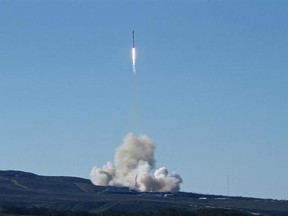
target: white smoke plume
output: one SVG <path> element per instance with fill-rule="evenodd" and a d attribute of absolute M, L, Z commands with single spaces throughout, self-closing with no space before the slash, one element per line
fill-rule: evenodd
<path fill-rule="evenodd" d="M 176 173 L 169 174 L 168 170 L 164 167 L 160 168 L 152 175 L 151 173 L 155 166 L 154 152 L 155 146 L 148 136 L 144 135 L 137 137 L 130 133 L 124 139 L 123 144 L 116 149 L 114 164 L 109 162 L 101 168 L 93 167 L 90 174 L 92 183 L 96 185 L 107 186 L 125 186 L 139 191 L 160 192 L 176 192 L 180 190 L 180 184 L 182 183 L 182 179 L 180 175 Z"/>

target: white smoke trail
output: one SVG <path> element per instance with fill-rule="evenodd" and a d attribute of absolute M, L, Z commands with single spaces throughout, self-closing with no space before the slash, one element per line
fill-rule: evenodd
<path fill-rule="evenodd" d="M 134 46 L 132 49 L 132 64 L 134 76 L 136 73 L 136 65 L 135 67 L 136 63 L 136 50 Z"/>
<path fill-rule="evenodd" d="M 96 185 L 109 186 L 126 186 L 139 191 L 147 191 L 170 192 L 176 192 L 180 190 L 180 184 L 182 183 L 182 179 L 180 175 L 176 173 L 169 174 L 168 170 L 164 167 L 161 168 L 155 171 L 154 175 L 150 175 L 155 165 L 154 153 L 155 147 L 153 143 L 148 136 L 144 135 L 136 137 L 129 133 L 125 138 L 123 144 L 118 147 L 115 153 L 115 160 L 113 165 L 110 161 L 101 168 L 93 167 L 90 174 L 92 183 Z"/>

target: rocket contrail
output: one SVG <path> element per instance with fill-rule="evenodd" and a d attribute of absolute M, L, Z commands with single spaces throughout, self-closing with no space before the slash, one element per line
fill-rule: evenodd
<path fill-rule="evenodd" d="M 134 76 L 136 73 L 136 66 L 135 68 L 136 60 L 136 50 L 134 44 L 134 29 L 132 32 L 132 64 Z"/>

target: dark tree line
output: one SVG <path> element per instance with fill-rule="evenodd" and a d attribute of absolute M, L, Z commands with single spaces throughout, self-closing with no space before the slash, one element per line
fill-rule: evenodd
<path fill-rule="evenodd" d="M 93 213 L 77 211 L 66 210 L 48 209 L 50 208 L 36 207 L 29 208 L 10 206 L 4 206 L 6 207 L 2 207 L 2 212 L 0 212 L 5 214 L 24 215 L 43 216 L 97 216 L 97 214 L 93 214 Z"/>
<path fill-rule="evenodd" d="M 193 211 L 187 209 L 177 208 L 171 208 L 161 209 L 154 212 L 147 213 L 141 212 L 128 212 L 109 210 L 99 213 L 94 213 L 78 211 L 52 209 L 40 207 L 35 207 L 29 208 L 9 206 L 4 206 L 6 207 L 2 207 L 2 211 L 0 213 L 17 215 L 45 216 L 244 216 L 251 215 L 245 213 L 229 210 L 213 208 L 215 209 L 208 209 L 204 208 Z"/>

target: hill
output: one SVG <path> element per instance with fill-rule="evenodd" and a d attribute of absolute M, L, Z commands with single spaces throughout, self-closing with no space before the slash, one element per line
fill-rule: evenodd
<path fill-rule="evenodd" d="M 168 193 L 143 193 L 132 191 L 124 187 L 108 187 L 96 186 L 86 179 L 74 177 L 64 177 L 42 176 L 30 173 L 19 171 L 0 171 L 0 215 L 77 215 L 193 215 L 197 216 L 204 215 L 262 215 L 281 216 L 288 215 L 288 201 L 239 197 L 231 197 L 180 192 L 176 194 Z"/>

